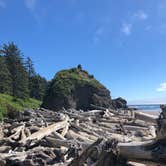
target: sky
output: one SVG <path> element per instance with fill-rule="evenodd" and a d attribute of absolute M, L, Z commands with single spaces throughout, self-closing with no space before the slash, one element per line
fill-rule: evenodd
<path fill-rule="evenodd" d="M 0 0 L 0 45 L 13 41 L 21 50 L 25 57 L 30 56 L 34 63 L 36 71 L 48 80 L 52 79 L 57 71 L 77 66 L 82 63 L 83 69 L 87 70 L 92 74 L 110 90 L 113 98 L 120 96 L 125 98 L 131 103 L 166 103 L 166 0 L 89 0 L 4 0 Z"/>

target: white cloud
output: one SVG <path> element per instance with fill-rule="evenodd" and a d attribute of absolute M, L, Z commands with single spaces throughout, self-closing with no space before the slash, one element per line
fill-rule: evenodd
<path fill-rule="evenodd" d="M 157 88 L 157 91 L 160 92 L 166 92 L 166 81 L 165 83 L 161 83 L 159 88 Z"/>
<path fill-rule="evenodd" d="M 148 18 L 148 14 L 141 10 L 137 12 L 134 14 L 134 18 L 135 17 L 141 20 L 147 20 Z"/>
<path fill-rule="evenodd" d="M 96 28 L 96 29 L 94 33 L 93 41 L 94 43 L 98 43 L 100 41 L 104 34 L 104 28 L 103 27 L 100 27 Z"/>
<path fill-rule="evenodd" d="M 24 0 L 24 4 L 25 6 L 29 11 L 36 21 L 36 22 L 40 24 L 42 19 L 43 14 L 42 14 L 41 10 L 37 10 L 37 4 L 38 0 Z"/>
<path fill-rule="evenodd" d="M 37 1 L 38 0 L 24 0 L 24 1 L 26 8 L 30 10 L 30 11 L 34 11 L 36 7 Z"/>
<path fill-rule="evenodd" d="M 0 0 L 0 8 L 6 8 L 6 4 L 4 0 Z"/>
<path fill-rule="evenodd" d="M 130 35 L 131 33 L 132 28 L 132 24 L 126 24 L 126 23 L 122 25 L 121 32 L 122 32 L 126 35 Z"/>
<path fill-rule="evenodd" d="M 141 21 L 147 20 L 148 18 L 148 14 L 141 10 L 140 10 L 136 12 L 131 15 L 126 22 L 129 22 L 127 23 L 122 24 L 121 31 L 123 33 L 128 36 L 132 33 L 133 26 L 134 28 L 137 22 L 138 19 L 139 23 Z M 145 28 L 145 30 L 149 30 L 152 28 L 149 26 Z"/>

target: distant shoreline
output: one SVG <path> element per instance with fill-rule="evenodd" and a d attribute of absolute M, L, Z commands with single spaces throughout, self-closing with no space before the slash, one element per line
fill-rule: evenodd
<path fill-rule="evenodd" d="M 136 111 L 138 111 L 150 114 L 155 115 L 159 115 L 161 111 L 160 106 L 160 104 L 141 104 L 139 105 L 128 105 L 129 108 L 136 108 L 135 112 Z"/>

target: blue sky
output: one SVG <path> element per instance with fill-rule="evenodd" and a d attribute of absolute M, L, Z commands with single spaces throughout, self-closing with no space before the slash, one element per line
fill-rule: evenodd
<path fill-rule="evenodd" d="M 37 72 L 44 76 L 49 80 L 54 76 L 56 72 L 64 68 L 68 68 L 82 64 L 83 68 L 87 70 L 91 73 L 108 88 L 109 88 L 113 97 L 121 96 L 125 98 L 129 101 L 134 101 L 136 104 L 139 100 L 142 102 L 166 102 L 166 12 L 166 0 L 89 0 L 4 0 L 0 0 L 0 43 L 14 41 L 26 56 L 30 56 L 34 62 Z"/>

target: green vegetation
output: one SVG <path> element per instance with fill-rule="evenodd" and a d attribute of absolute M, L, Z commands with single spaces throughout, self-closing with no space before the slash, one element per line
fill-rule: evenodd
<path fill-rule="evenodd" d="M 30 98 L 26 99 L 15 98 L 15 97 L 5 94 L 0 93 L 0 119 L 2 119 L 8 112 L 13 111 L 13 112 L 17 111 L 21 111 L 27 108 L 31 109 L 35 109 L 40 107 L 41 103 L 42 102 L 35 99 Z"/>
<path fill-rule="evenodd" d="M 9 111 L 14 111 L 12 112 L 24 110 L 22 109 L 27 108 L 38 108 L 41 103 L 40 101 L 42 100 L 46 90 L 47 86 L 47 80 L 35 72 L 34 66 L 32 61 L 29 57 L 25 60 L 22 53 L 16 45 L 12 42 L 12 43 L 5 44 L 4 43 L 0 49 L 0 117 L 2 120 L 2 117 L 6 115 Z"/>
<path fill-rule="evenodd" d="M 42 100 L 45 94 L 46 88 L 47 88 L 47 84 L 48 84 L 46 79 L 42 77 L 38 74 L 36 74 L 34 67 L 34 65 L 31 59 L 28 57 L 26 62 L 25 65 L 26 69 L 28 73 L 29 91 L 29 96 L 32 98 L 34 98 L 38 100 Z"/>
<path fill-rule="evenodd" d="M 6 93 L 10 94 L 11 93 L 11 89 L 12 85 L 11 86 L 12 81 L 11 83 L 11 78 L 10 73 L 5 62 L 5 58 L 0 56 L 0 92 L 2 93 Z"/>
<path fill-rule="evenodd" d="M 12 94 L 12 96 L 20 98 L 27 98 L 28 96 L 29 91 L 28 86 L 28 74 L 25 67 L 24 68 L 24 63 L 21 51 L 18 48 L 14 43 L 9 43 L 11 44 L 4 44 L 1 51 L 6 65 L 10 74 L 11 86 L 11 90 L 10 94 Z M 3 83 L 3 80 L 2 81 Z"/>
<path fill-rule="evenodd" d="M 74 68 L 67 70 L 63 70 L 57 73 L 52 81 L 50 85 L 52 87 L 49 91 L 49 94 L 55 96 L 53 95 L 57 95 L 57 97 L 64 96 L 62 97 L 67 97 L 72 94 L 73 91 L 75 90 L 76 86 L 85 86 L 87 84 L 92 86 L 96 88 L 101 88 L 102 86 L 97 80 L 93 78 L 93 76 L 88 74 L 88 72 L 79 68 Z"/>
<path fill-rule="evenodd" d="M 12 42 L 13 43 L 5 44 L 3 45 L 0 50 L 0 93 L 3 93 L 11 95 L 17 98 L 26 99 L 30 97 L 35 99 L 42 100 L 45 93 L 47 87 L 47 83 L 46 79 L 42 77 L 38 74 L 35 71 L 34 66 L 32 61 L 28 56 L 27 60 L 24 60 L 23 55 L 17 46 Z"/>
<path fill-rule="evenodd" d="M 63 70 L 57 73 L 54 79 L 55 83 L 55 86 L 59 87 L 57 88 L 63 91 L 65 95 L 70 95 L 70 94 L 75 87 L 73 86 L 79 85 L 84 86 L 86 84 L 91 85 L 96 88 L 101 88 L 102 86 L 94 77 L 93 75 L 89 75 L 87 71 L 80 69 L 79 66 L 77 68 L 73 68 L 68 70 Z"/>
<path fill-rule="evenodd" d="M 77 109 L 81 108 L 85 105 L 87 105 L 93 100 L 92 97 L 94 93 L 96 93 L 102 89 L 106 89 L 102 84 L 95 79 L 93 75 L 90 75 L 87 71 L 83 70 L 82 69 L 81 65 L 78 65 L 77 68 L 72 68 L 67 70 L 63 70 L 57 73 L 54 78 L 50 83 L 48 89 L 44 98 L 42 106 L 48 108 L 56 110 L 63 108 L 61 107 L 69 108 L 73 107 L 74 108 L 76 107 Z M 80 105 L 84 105 L 82 106 L 80 108 Z M 82 103 L 86 103 L 87 104 L 82 104 Z"/>

